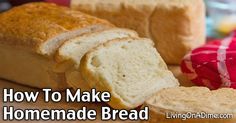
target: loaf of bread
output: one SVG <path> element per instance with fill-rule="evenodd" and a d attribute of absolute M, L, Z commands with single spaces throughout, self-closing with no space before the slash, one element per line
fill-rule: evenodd
<path fill-rule="evenodd" d="M 178 86 L 178 82 L 174 77 L 172 73 L 168 70 L 166 65 L 154 47 L 152 40 L 139 38 L 136 32 L 126 29 L 117 28 L 108 22 L 85 14 L 52 4 L 42 3 L 30 3 L 12 9 L 0 15 L 0 77 L 9 80 L 17 82 L 26 85 L 39 88 L 51 88 L 55 90 L 63 89 L 72 87 L 84 90 L 95 88 L 102 91 L 108 91 L 112 93 L 112 98 L 109 104 L 115 108 L 134 108 L 143 104 L 144 100 L 150 97 L 160 89 L 169 87 Z M 91 65 L 99 65 L 100 63 L 103 66 L 95 68 L 90 68 Z M 145 84 L 146 88 L 142 88 Z"/>
<path fill-rule="evenodd" d="M 59 46 L 63 44 L 67 40 L 86 33 L 90 33 L 99 31 L 114 27 L 113 25 L 106 21 L 88 15 L 80 12 L 71 10 L 67 8 L 54 5 L 55 4 L 41 3 L 31 3 L 16 7 L 10 10 L 1 14 L 0 15 L 0 61 L 0 77 L 9 80 L 14 81 L 26 85 L 41 88 L 45 88 L 62 89 L 68 87 L 66 82 L 65 73 L 61 71 L 65 69 L 63 64 L 58 64 L 54 59 L 54 55 Z"/>
<path fill-rule="evenodd" d="M 203 0 L 88 0 L 71 0 L 71 7 L 75 10 L 79 10 L 101 18 L 107 19 L 108 20 L 117 26 L 122 27 L 129 28 L 137 31 L 140 36 L 148 37 L 153 39 L 155 43 L 157 49 L 160 53 L 164 60 L 168 64 L 179 64 L 183 56 L 192 49 L 204 43 L 205 39 L 205 8 Z"/>
<path fill-rule="evenodd" d="M 95 88 L 101 91 L 109 91 L 111 94 L 111 99 L 109 103 L 110 106 L 117 109 L 130 109 L 135 108 L 143 104 L 146 99 L 150 97 L 158 91 L 163 88 L 174 87 L 179 85 L 178 81 L 175 78 L 172 73 L 168 70 L 166 65 L 154 47 L 154 44 L 151 40 L 143 38 L 124 38 L 122 39 L 116 39 L 103 44 L 89 51 L 81 60 L 80 69 L 83 79 L 86 80 L 91 88 Z"/>
<path fill-rule="evenodd" d="M 151 123 L 235 123 L 236 121 L 236 90 L 227 88 L 224 88 L 217 90 L 210 91 L 208 88 L 202 87 L 175 87 L 177 88 L 172 88 L 164 89 L 155 94 L 154 96 L 145 102 L 144 106 L 148 106 L 149 107 L 150 115 L 149 120 L 146 122 Z M 193 114 L 202 113 L 215 114 L 216 118 L 200 119 L 202 118 L 193 118 L 184 120 L 179 118 L 173 119 L 170 118 L 170 114 L 184 114 L 189 112 Z M 224 115 L 222 119 L 217 118 L 219 116 L 218 114 Z M 225 118 L 229 117 L 228 118 L 230 119 L 223 119 Z"/>

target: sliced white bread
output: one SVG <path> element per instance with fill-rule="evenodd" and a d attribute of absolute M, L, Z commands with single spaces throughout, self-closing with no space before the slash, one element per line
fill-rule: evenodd
<path fill-rule="evenodd" d="M 81 60 L 80 69 L 82 76 L 88 83 L 91 88 L 95 88 L 101 91 L 109 91 L 111 94 L 111 99 L 109 103 L 110 106 L 117 109 L 128 109 L 135 108 L 143 104 L 146 99 L 150 97 L 162 88 L 173 87 L 180 85 L 171 72 L 168 70 L 166 65 L 154 47 L 154 43 L 150 40 L 145 38 L 124 38 L 107 42 L 103 44 L 88 52 Z"/>
<path fill-rule="evenodd" d="M 68 66 L 64 68 L 72 68 L 67 70 L 66 71 L 65 75 L 66 75 L 67 82 L 71 87 L 76 88 L 80 88 L 83 90 L 87 90 L 88 88 L 86 82 L 85 84 L 83 80 L 81 77 L 79 70 L 78 70 L 82 56 L 91 49 L 97 46 L 110 40 L 123 38 L 128 37 L 138 37 L 138 34 L 134 31 L 126 29 L 116 28 L 113 28 L 102 31 L 88 34 L 71 39 L 64 43 L 59 49 L 56 56 L 57 62 L 62 63 L 64 67 L 65 65 L 66 64 L 72 66 L 70 67 Z"/>
<path fill-rule="evenodd" d="M 104 43 L 110 40 L 128 37 L 138 37 L 138 34 L 134 31 L 126 29 L 118 28 L 111 28 L 109 29 L 97 32 L 86 34 L 69 40 L 64 43 L 58 50 L 57 56 L 56 57 L 58 62 L 62 62 L 68 60 L 76 61 L 76 63 L 78 66 L 83 55 L 91 49 L 97 46 L 102 43 Z"/>
<path fill-rule="evenodd" d="M 236 90 L 227 88 L 223 88 L 218 90 L 214 90 L 212 91 L 207 88 L 203 87 L 175 87 L 177 88 L 172 88 L 164 89 L 155 94 L 155 96 L 154 96 L 145 102 L 144 106 L 148 106 L 150 111 L 150 118 L 148 122 L 151 123 L 206 123 L 234 123 L 236 122 L 236 118 L 228 119 L 188 119 L 184 121 L 181 119 L 167 119 L 167 113 L 185 113 L 189 112 L 194 113 L 202 113 L 202 112 L 218 114 L 231 114 L 236 115 Z"/>

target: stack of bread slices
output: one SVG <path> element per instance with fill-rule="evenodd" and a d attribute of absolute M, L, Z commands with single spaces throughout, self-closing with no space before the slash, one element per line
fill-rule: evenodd
<path fill-rule="evenodd" d="M 100 91 L 110 91 L 112 100 L 108 103 L 111 107 L 119 109 L 132 109 L 144 104 L 150 107 L 150 122 L 169 122 L 163 117 L 163 113 L 171 111 L 182 112 L 190 111 L 193 112 L 204 111 L 210 113 L 236 113 L 236 100 L 235 90 L 228 89 L 224 89 L 217 91 L 210 91 L 204 88 L 186 88 L 178 87 L 179 83 L 168 69 L 165 63 L 155 48 L 152 40 L 145 38 L 140 38 L 136 32 L 126 29 L 118 28 L 107 21 L 76 11 L 67 8 L 45 3 L 29 3 L 12 9 L 0 15 L 0 77 L 26 85 L 39 88 L 51 88 L 55 90 L 60 90 L 71 87 L 75 89 L 80 88 L 83 90 L 88 90 L 94 88 Z M 218 108 L 222 106 L 227 109 Z M 208 123 L 208 121 L 203 122 Z"/>

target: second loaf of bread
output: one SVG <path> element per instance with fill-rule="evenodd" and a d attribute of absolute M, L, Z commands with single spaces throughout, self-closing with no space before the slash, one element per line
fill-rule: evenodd
<path fill-rule="evenodd" d="M 73 9 L 82 11 L 98 17 L 103 18 L 108 20 L 114 24 L 119 27 L 123 27 L 132 29 L 137 31 L 140 36 L 148 37 L 153 39 L 155 43 L 157 49 L 167 64 L 179 64 L 183 56 L 192 49 L 204 43 L 205 39 L 205 8 L 203 0 L 88 0 L 71 0 L 71 6 Z"/>

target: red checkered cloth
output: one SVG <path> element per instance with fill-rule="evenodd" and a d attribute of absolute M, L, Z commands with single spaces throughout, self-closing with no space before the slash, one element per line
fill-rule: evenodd
<path fill-rule="evenodd" d="M 55 3 L 59 5 L 68 6 L 70 6 L 70 1 L 72 0 L 45 0 L 46 2 L 50 2 Z"/>
<path fill-rule="evenodd" d="M 221 40 L 215 40 L 208 43 L 201 47 L 195 49 L 185 56 L 181 64 L 181 69 L 184 74 L 194 83 L 197 85 L 201 86 L 205 86 L 211 89 L 217 89 L 223 87 L 228 87 L 236 89 L 236 31 L 229 36 Z"/>

